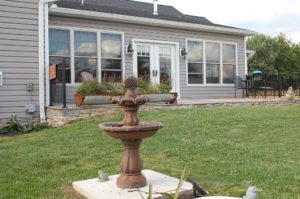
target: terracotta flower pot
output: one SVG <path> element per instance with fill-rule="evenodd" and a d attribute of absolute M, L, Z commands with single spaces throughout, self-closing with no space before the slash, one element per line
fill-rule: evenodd
<path fill-rule="evenodd" d="M 85 96 L 84 95 L 76 94 L 75 97 L 75 101 L 76 107 L 78 107 L 82 106 Z"/>

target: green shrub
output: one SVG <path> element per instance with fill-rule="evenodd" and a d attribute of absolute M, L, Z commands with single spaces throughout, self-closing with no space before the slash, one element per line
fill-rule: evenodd
<path fill-rule="evenodd" d="M 86 81 L 79 86 L 76 91 L 76 94 L 85 95 L 95 95 L 99 93 L 99 89 L 100 89 L 98 85 L 98 82 L 95 80 L 89 80 L 91 81 Z"/>
<path fill-rule="evenodd" d="M 92 81 L 87 81 L 83 83 L 77 88 L 76 93 L 76 94 L 85 95 L 108 95 L 113 96 L 124 95 L 125 89 L 123 84 L 122 83 L 114 82 L 106 82 L 100 83 L 96 81 L 98 80 L 90 80 Z M 171 88 L 168 83 L 162 83 L 158 85 L 153 85 L 148 81 L 141 78 L 139 78 L 138 81 L 138 86 L 136 90 L 137 94 L 152 94 L 169 93 L 169 92 Z"/>
<path fill-rule="evenodd" d="M 6 124 L 6 126 L 0 129 L 0 133 L 3 134 L 12 132 L 23 133 L 25 129 L 22 124 L 21 124 L 17 118 L 17 115 L 12 115 Z"/>

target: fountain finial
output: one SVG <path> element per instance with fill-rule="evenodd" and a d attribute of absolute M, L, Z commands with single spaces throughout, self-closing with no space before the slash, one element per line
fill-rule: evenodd
<path fill-rule="evenodd" d="M 132 76 L 131 76 L 127 78 L 126 79 L 124 82 L 125 88 L 128 88 L 126 89 L 131 88 L 137 88 L 138 82 L 136 77 Z"/>

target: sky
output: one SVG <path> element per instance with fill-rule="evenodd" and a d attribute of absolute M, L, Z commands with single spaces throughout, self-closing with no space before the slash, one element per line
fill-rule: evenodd
<path fill-rule="evenodd" d="M 299 43 L 300 41 L 300 0 L 246 0 L 175 0 L 158 0 L 158 4 L 172 5 L 180 11 L 187 14 L 205 17 L 214 23 L 242 28 L 252 30 L 257 32 L 275 36 L 282 32 L 283 33 L 294 42 Z M 137 0 L 140 1 L 152 3 L 154 0 Z"/>

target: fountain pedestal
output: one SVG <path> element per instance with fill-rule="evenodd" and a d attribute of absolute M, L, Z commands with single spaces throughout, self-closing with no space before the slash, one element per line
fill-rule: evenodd
<path fill-rule="evenodd" d="M 145 176 L 141 173 L 143 166 L 143 164 L 139 154 L 139 148 L 142 141 L 143 140 L 122 140 L 122 144 L 124 145 L 124 150 L 125 148 L 123 159 L 122 158 L 120 165 L 122 174 L 117 178 L 117 186 L 121 188 L 134 187 L 142 187 L 147 185 Z"/>

